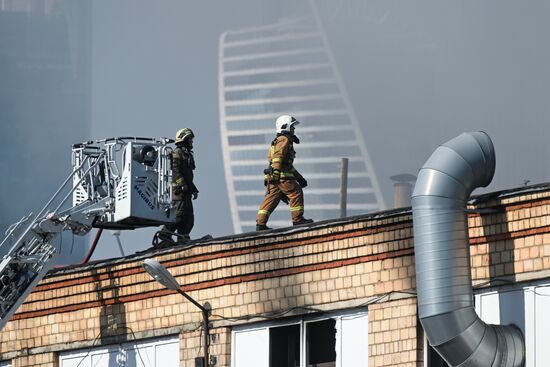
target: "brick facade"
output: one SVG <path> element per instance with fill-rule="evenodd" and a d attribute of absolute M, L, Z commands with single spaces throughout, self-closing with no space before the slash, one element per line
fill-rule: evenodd
<path fill-rule="evenodd" d="M 194 366 L 194 358 L 201 355 L 201 312 L 178 294 L 167 290 L 151 279 L 140 265 L 145 258 L 154 257 L 170 270 L 190 296 L 202 303 L 208 301 L 212 307 L 211 354 L 218 358 L 217 366 L 230 366 L 232 326 L 261 321 L 267 313 L 286 311 L 285 317 L 305 315 L 315 310 L 334 311 L 360 307 L 369 311 L 369 366 L 423 366 L 423 334 L 416 315 L 414 254 L 411 212 L 407 210 L 398 210 L 336 221 L 319 223 L 309 228 L 283 229 L 275 232 L 215 239 L 187 249 L 152 250 L 144 254 L 51 272 L 36 288 L 0 334 L 0 360 L 12 360 L 13 366 L 57 366 L 57 353 L 64 351 L 168 335 L 180 335 L 180 366 Z M 500 278 L 518 282 L 550 278 L 550 185 L 479 197 L 470 206 L 469 221 L 473 285 L 489 287 L 491 279 Z"/>

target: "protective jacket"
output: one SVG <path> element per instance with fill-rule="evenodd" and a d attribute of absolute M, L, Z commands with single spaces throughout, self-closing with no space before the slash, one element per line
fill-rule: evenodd
<path fill-rule="evenodd" d="M 303 216 L 304 210 L 304 204 L 302 186 L 306 186 L 306 181 L 293 165 L 296 153 L 293 146 L 294 141 L 298 142 L 297 138 L 293 135 L 285 134 L 278 134 L 272 143 L 268 152 L 268 160 L 271 168 L 265 172 L 264 183 L 266 186 L 266 193 L 258 211 L 256 223 L 261 226 L 265 226 L 269 218 L 281 200 L 285 200 L 289 205 L 290 210 L 293 223 L 301 223 L 305 220 Z"/>
<path fill-rule="evenodd" d="M 198 190 L 193 182 L 194 176 L 193 170 L 196 168 L 193 153 L 192 151 L 183 146 L 177 146 L 172 153 L 172 173 L 173 199 L 177 201 L 182 199 L 182 194 L 186 193 L 190 194 L 197 193 Z"/>
<path fill-rule="evenodd" d="M 190 239 L 189 235 L 194 225 L 194 213 L 192 200 L 193 194 L 197 194 L 198 190 L 193 182 L 194 175 L 193 171 L 196 167 L 192 150 L 182 145 L 179 145 L 173 150 L 171 158 L 172 176 L 172 204 L 175 209 L 176 214 L 174 223 L 166 224 L 161 230 L 161 235 L 158 237 L 163 241 L 171 240 L 172 234 L 177 231 L 179 235 L 178 242 L 184 241 Z"/>
<path fill-rule="evenodd" d="M 268 152 L 268 160 L 272 169 L 280 171 L 280 181 L 289 180 L 300 180 L 304 177 L 294 168 L 293 164 L 296 154 L 293 145 L 295 138 L 293 135 L 283 134 L 277 134 L 277 137 L 274 139 Z M 263 178 L 267 180 L 267 176 Z"/>

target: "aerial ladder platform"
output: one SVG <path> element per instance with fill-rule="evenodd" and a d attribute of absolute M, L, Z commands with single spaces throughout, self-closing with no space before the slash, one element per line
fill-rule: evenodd
<path fill-rule="evenodd" d="M 175 213 L 171 205 L 171 157 L 173 140 L 165 138 L 120 137 L 84 142 L 72 146 L 72 171 L 52 197 L 37 214 L 29 214 L 7 229 L 5 238 L 0 244 L 0 250 L 5 254 L 0 262 L 0 330 L 4 326 L 36 285 L 56 263 L 57 250 L 53 242 L 67 229 L 77 235 L 85 235 L 93 228 L 123 230 L 162 225 L 174 221 Z"/>

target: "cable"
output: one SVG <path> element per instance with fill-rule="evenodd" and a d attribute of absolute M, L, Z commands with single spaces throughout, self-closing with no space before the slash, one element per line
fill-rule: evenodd
<path fill-rule="evenodd" d="M 142 357 L 138 346 L 136 344 L 136 349 L 137 351 L 143 366 L 145 366 L 145 364 Z M 135 342 L 137 339 L 134 332 L 130 327 L 124 326 L 123 327 L 131 332 Z"/>
<path fill-rule="evenodd" d="M 86 354 L 80 361 L 77 365 L 76 367 L 80 367 L 80 366 L 85 359 L 89 356 L 97 341 L 100 337 L 103 332 L 111 326 L 103 326 L 105 327 L 101 328 L 98 334 L 95 338 L 92 344 L 92 345 Z M 137 342 L 138 339 L 136 337 L 134 331 L 130 327 L 124 326 L 120 326 L 120 328 L 124 328 L 125 330 L 129 330 L 131 333 L 134 341 Z M 143 366 L 146 366 L 140 352 L 139 348 L 136 342 L 136 348 L 135 348 Z M 121 345 L 121 343 L 118 344 Z"/>
<path fill-rule="evenodd" d="M 99 228 L 97 232 L 93 242 L 86 256 L 83 261 L 75 265 L 83 265 L 87 263 L 90 259 L 94 252 L 103 231 L 103 228 Z M 53 268 L 57 269 L 61 269 L 74 265 L 57 265 Z M 74 232 L 73 234 L 73 246 L 74 244 Z M 72 246 L 71 248 L 71 255 L 72 253 Z"/>
<path fill-rule="evenodd" d="M 220 315 L 216 314 L 212 314 L 212 316 L 223 320 L 230 321 L 247 321 L 251 319 L 258 318 L 269 320 L 270 319 L 276 319 L 289 313 L 295 310 L 301 310 L 315 312 L 319 312 L 324 313 L 329 311 L 319 309 L 305 306 L 296 306 L 282 311 L 259 314 L 248 315 L 239 317 L 227 317 Z M 386 298 L 388 298 L 393 294 L 399 293 L 404 294 L 416 295 L 416 291 L 398 291 L 394 292 L 389 292 L 385 294 L 375 297 L 357 306 L 357 307 L 361 307 L 375 303 L 380 302 Z"/>
<path fill-rule="evenodd" d="M 303 310 L 317 312 L 325 312 L 325 311 L 308 307 L 296 306 L 283 311 L 266 313 L 264 314 L 258 314 L 250 315 L 239 317 L 225 317 L 221 315 L 215 314 L 211 315 L 227 321 L 246 321 L 255 318 L 271 319 L 275 319 L 281 316 L 283 316 L 295 310 Z"/>
<path fill-rule="evenodd" d="M 81 264 L 87 263 L 90 259 L 93 254 L 98 243 L 100 238 L 103 231 L 103 228 L 99 228 L 94 239 L 94 241 L 84 260 L 83 260 Z"/>
<path fill-rule="evenodd" d="M 82 363 L 88 356 L 91 352 L 97 341 L 101 335 L 104 330 L 108 328 L 108 326 L 104 326 L 106 327 L 101 328 L 97 336 L 95 337 L 91 347 L 90 348 L 86 354 L 80 361 L 77 365 L 76 367 L 80 367 L 80 366 Z"/>
<path fill-rule="evenodd" d="M 535 290 L 527 289 L 525 289 L 525 291 L 534 293 L 535 294 L 542 297 L 550 297 L 550 294 L 543 294 L 539 293 Z M 547 287 L 549 286 L 545 286 L 543 287 Z"/>

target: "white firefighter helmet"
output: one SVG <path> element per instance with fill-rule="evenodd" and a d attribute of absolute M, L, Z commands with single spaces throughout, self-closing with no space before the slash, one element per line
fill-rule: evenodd
<path fill-rule="evenodd" d="M 175 141 L 176 144 L 184 142 L 187 138 L 194 138 L 194 134 L 192 130 L 188 128 L 184 128 L 177 131 Z"/>
<path fill-rule="evenodd" d="M 276 129 L 277 133 L 286 133 L 284 132 L 290 133 L 291 131 L 291 127 L 299 124 L 300 122 L 293 117 L 294 116 L 286 115 L 280 115 L 276 120 Z"/>

